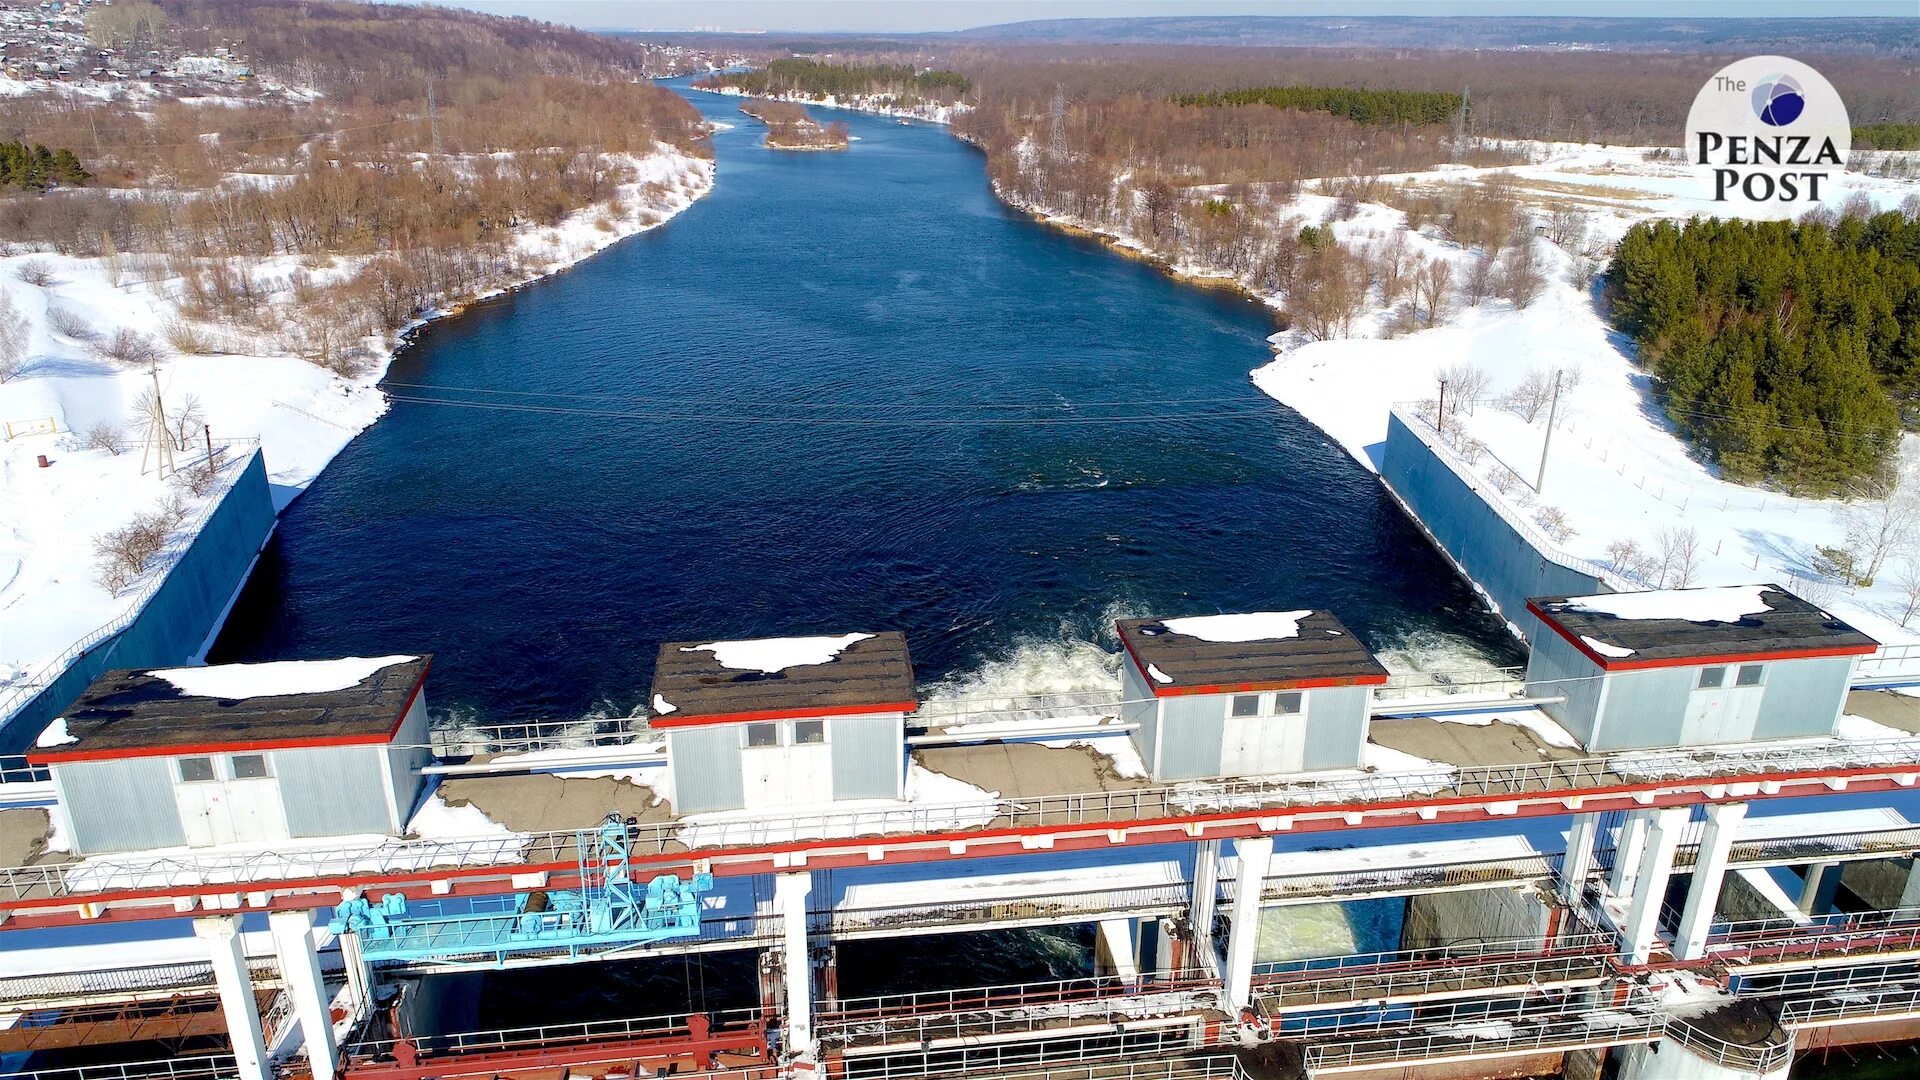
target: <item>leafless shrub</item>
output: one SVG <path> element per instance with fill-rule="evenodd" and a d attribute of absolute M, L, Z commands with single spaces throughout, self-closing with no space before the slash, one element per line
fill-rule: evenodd
<path fill-rule="evenodd" d="M 126 367 L 152 367 L 164 356 L 159 342 L 149 335 L 123 327 L 118 329 L 109 337 L 95 345 L 91 350 L 96 357 Z"/>
<path fill-rule="evenodd" d="M 86 320 L 85 316 L 74 310 L 63 306 L 49 304 L 47 311 L 48 326 L 56 333 L 73 341 L 86 342 L 95 340 L 98 334 L 94 327 Z"/>
<path fill-rule="evenodd" d="M 1525 485 L 1511 470 L 1504 468 L 1494 468 L 1488 477 L 1489 484 L 1500 494 L 1511 494 Z"/>
<path fill-rule="evenodd" d="M 44 288 L 52 286 L 56 280 L 52 266 L 44 260 L 35 258 L 24 261 L 15 268 L 15 275 L 19 280 L 34 286 Z"/>
<path fill-rule="evenodd" d="M 1695 583 L 1699 570 L 1699 543 L 1697 531 L 1690 527 L 1673 526 L 1661 529 L 1656 535 L 1658 551 L 1657 588 L 1687 588 Z"/>
<path fill-rule="evenodd" d="M 1467 306 L 1478 306 L 1494 295 L 1496 284 L 1495 259 L 1485 254 L 1475 254 L 1469 258 L 1467 272 L 1461 283 L 1460 296 Z"/>
<path fill-rule="evenodd" d="M 1446 366 L 1437 377 L 1444 386 L 1445 407 L 1449 417 L 1464 411 L 1471 415 L 1477 403 L 1487 396 L 1491 386 L 1491 376 L 1485 368 L 1467 361 L 1462 361 Z"/>
<path fill-rule="evenodd" d="M 1851 558 L 1853 583 L 1869 587 L 1890 557 L 1911 549 L 1920 529 L 1920 500 L 1913 491 L 1895 491 L 1886 499 L 1857 502 L 1846 507 L 1842 514 L 1846 538 L 1845 547 Z"/>
<path fill-rule="evenodd" d="M 1523 235 L 1518 242 L 1510 246 L 1500 258 L 1494 272 L 1493 291 L 1518 307 L 1526 307 L 1537 298 L 1544 285 L 1544 275 L 1541 270 L 1532 237 Z"/>
<path fill-rule="evenodd" d="M 1657 578 L 1658 562 L 1656 557 L 1644 551 L 1632 539 L 1622 539 L 1611 542 L 1606 549 L 1607 562 L 1615 573 L 1636 583 L 1651 586 Z"/>
<path fill-rule="evenodd" d="M 1589 235 L 1589 219 L 1587 213 L 1571 208 L 1562 208 L 1551 212 L 1546 229 L 1546 236 L 1553 243 L 1567 252 L 1577 252 L 1584 249 Z"/>
<path fill-rule="evenodd" d="M 1580 373 L 1577 368 L 1567 367 L 1548 368 L 1535 367 L 1529 369 L 1519 384 L 1500 400 L 1500 405 L 1530 423 L 1535 422 L 1550 404 L 1557 389 L 1564 399 L 1580 384 Z"/>
<path fill-rule="evenodd" d="M 195 498 L 203 498 L 212 492 L 217 483 L 217 471 L 211 463 L 200 462 L 179 469 L 169 478 L 177 494 L 189 495 Z"/>
<path fill-rule="evenodd" d="M 103 421 L 88 428 L 83 437 L 82 448 L 89 450 L 105 450 L 116 457 L 124 448 L 124 431 L 119 425 L 109 421 Z"/>
<path fill-rule="evenodd" d="M 1383 335 L 1388 338 L 1399 338 L 1418 331 L 1424 328 L 1422 321 L 1414 304 L 1406 303 L 1395 307 L 1383 327 Z"/>
<path fill-rule="evenodd" d="M 168 346 L 178 353 L 185 355 L 211 355 L 214 351 L 206 335 L 190 321 L 177 317 L 170 317 L 163 323 L 162 334 Z"/>
<path fill-rule="evenodd" d="M 1839 591 L 1832 583 L 1818 576 L 1801 574 L 1796 571 L 1790 573 L 1786 584 L 1789 591 L 1817 607 L 1827 608 L 1838 597 Z"/>
<path fill-rule="evenodd" d="M 1899 620 L 1901 626 L 1906 627 L 1916 614 L 1920 612 L 1920 560 L 1909 558 L 1900 561 L 1895 572 L 1894 580 L 1900 591 L 1902 599 L 1902 608 Z"/>
<path fill-rule="evenodd" d="M 170 506 L 140 514 L 128 525 L 101 535 L 94 542 L 97 580 L 111 592 L 118 593 L 143 574 L 164 551 L 179 520 Z"/>
<path fill-rule="evenodd" d="M 1563 511 L 1554 506 L 1546 505 L 1535 509 L 1534 520 L 1548 536 L 1557 542 L 1564 542 L 1572 538 L 1575 532 Z"/>
<path fill-rule="evenodd" d="M 1414 273 L 1414 293 L 1418 306 L 1423 309 L 1428 325 L 1435 325 L 1445 321 L 1450 311 L 1454 294 L 1453 284 L 1454 270 L 1451 261 L 1436 258 L 1417 264 Z"/>
<path fill-rule="evenodd" d="M 0 382 L 4 382 L 17 375 L 24 365 L 30 339 L 28 319 L 16 308 L 11 298 L 4 290 L 0 290 Z"/>

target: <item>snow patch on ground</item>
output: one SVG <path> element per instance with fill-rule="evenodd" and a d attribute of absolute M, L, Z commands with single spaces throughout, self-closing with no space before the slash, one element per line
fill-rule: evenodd
<path fill-rule="evenodd" d="M 1583 749 L 1578 740 L 1560 724 L 1538 709 L 1522 710 L 1434 714 L 1430 718 L 1439 722 L 1476 726 L 1489 726 L 1494 723 L 1504 723 L 1527 730 L 1546 746 L 1576 750 Z"/>
<path fill-rule="evenodd" d="M 169 683 L 186 696 L 241 700 L 258 697 L 323 693 L 347 689 L 357 685 L 386 667 L 415 660 L 414 656 L 395 655 L 373 658 L 344 658 L 320 661 L 286 661 L 161 669 L 151 671 L 152 675 Z"/>
<path fill-rule="evenodd" d="M 1082 747 L 1107 756 L 1117 776 L 1128 778 L 1146 778 L 1148 772 L 1130 732 L 1124 729 L 1120 720 L 1112 716 L 1088 716 L 1079 718 L 1022 718 L 971 723 L 944 729 L 944 733 L 1017 741 L 1052 748 Z M 1058 733 L 1064 729 L 1074 733 L 1050 738 L 1047 733 Z M 1113 728 L 1112 733 L 1100 733 L 1100 728 Z"/>
<path fill-rule="evenodd" d="M 1162 624 L 1169 632 L 1217 643 L 1234 643 L 1290 639 L 1298 637 L 1300 620 L 1312 614 L 1310 609 L 1282 612 L 1261 612 L 1190 617 L 1163 620 Z"/>
<path fill-rule="evenodd" d="M 850 800 L 812 806 L 728 810 L 682 817 L 678 840 L 692 848 L 796 842 L 802 840 L 852 837 L 895 832 L 946 832 L 982 827 L 999 814 L 999 794 L 911 763 L 907 773 L 904 799 Z"/>
<path fill-rule="evenodd" d="M 872 638 L 874 634 L 853 633 L 835 637 L 795 637 L 716 642 L 681 648 L 681 652 L 709 651 L 721 666 L 729 669 L 775 673 L 794 667 L 822 665 L 836 660 L 841 652 L 855 643 Z"/>

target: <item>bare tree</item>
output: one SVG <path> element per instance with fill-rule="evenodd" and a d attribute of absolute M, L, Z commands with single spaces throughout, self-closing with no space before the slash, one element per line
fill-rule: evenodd
<path fill-rule="evenodd" d="M 1920 612 L 1920 561 L 1913 558 L 1902 559 L 1895 573 L 1895 582 L 1901 593 L 1903 604 L 1899 622 L 1902 627 L 1906 627 L 1916 614 Z"/>
<path fill-rule="evenodd" d="M 17 375 L 24 365 L 30 340 L 30 326 L 25 316 L 19 311 L 6 291 L 0 289 L 0 382 L 4 382 Z"/>
<path fill-rule="evenodd" d="M 1901 553 L 1910 548 L 1920 527 L 1920 499 L 1911 491 L 1896 491 L 1883 500 L 1858 502 L 1848 505 L 1842 512 L 1846 549 L 1852 555 L 1854 583 L 1870 586 L 1890 556 Z"/>
<path fill-rule="evenodd" d="M 1467 272 L 1460 285 L 1460 295 L 1467 306 L 1478 306 L 1494 295 L 1496 280 L 1495 261 L 1486 254 L 1474 254 L 1469 258 Z"/>
<path fill-rule="evenodd" d="M 100 449 L 116 456 L 124 450 L 124 432 L 120 426 L 110 421 L 103 421 L 88 428 L 83 438 L 82 447 L 89 450 Z"/>
<path fill-rule="evenodd" d="M 1557 389 L 1565 397 L 1580 384 L 1580 373 L 1577 368 L 1567 367 L 1546 368 L 1534 367 L 1528 370 L 1519 384 L 1501 399 L 1501 405 L 1530 423 L 1535 422 L 1550 404 Z"/>
<path fill-rule="evenodd" d="M 101 535 L 94 542 L 98 581 L 111 592 L 118 593 L 145 572 L 165 549 L 178 522 L 171 506 L 137 515 L 128 525 Z"/>
<path fill-rule="evenodd" d="M 1578 252 L 1584 249 L 1589 233 L 1588 214 L 1573 208 L 1561 208 L 1554 211 L 1549 218 L 1546 234 L 1549 240 L 1557 246 L 1568 252 Z"/>
<path fill-rule="evenodd" d="M 1632 539 L 1621 539 L 1608 544 L 1606 553 L 1609 564 L 1617 574 L 1639 584 L 1651 586 L 1656 579 L 1657 561 L 1654 556 L 1644 551 Z"/>
<path fill-rule="evenodd" d="M 1453 267 L 1451 261 L 1436 258 L 1427 261 L 1415 270 L 1414 283 L 1417 306 L 1423 308 L 1428 325 L 1437 324 L 1445 320 L 1450 309 L 1453 292 Z"/>
<path fill-rule="evenodd" d="M 1472 413 L 1477 403 L 1487 395 L 1491 385 L 1491 376 L 1485 368 L 1470 362 L 1462 361 L 1449 365 L 1438 373 L 1438 378 L 1446 383 L 1446 411 L 1450 417 L 1461 412 Z"/>
<path fill-rule="evenodd" d="M 1699 570 L 1699 543 L 1697 531 L 1690 527 L 1673 526 L 1662 528 L 1656 535 L 1658 550 L 1658 565 L 1657 588 L 1687 588 L 1695 583 Z"/>
<path fill-rule="evenodd" d="M 1523 235 L 1516 243 L 1507 248 L 1497 264 L 1493 283 L 1498 295 L 1519 307 L 1525 307 L 1536 299 L 1544 285 L 1544 275 L 1541 271 L 1532 237 Z"/>

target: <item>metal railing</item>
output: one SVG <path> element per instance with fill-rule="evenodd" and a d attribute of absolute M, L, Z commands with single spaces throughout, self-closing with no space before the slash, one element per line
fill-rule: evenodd
<path fill-rule="evenodd" d="M 212 991 L 216 988 L 212 965 L 201 961 L 85 972 L 57 973 L 0 977 L 0 1007 L 25 1003 L 57 1002 L 61 999 L 87 998 L 97 995 L 132 995 L 144 993 L 175 994 Z M 251 980 L 257 987 L 277 983 L 280 977 L 277 963 L 270 958 L 254 958 L 248 962 Z"/>
<path fill-rule="evenodd" d="M 1722 963 L 1763 964 L 1799 961 L 1816 961 L 1830 957 L 1903 951 L 1920 951 L 1920 908 L 1897 909 L 1808 917 L 1804 920 L 1776 918 L 1717 923 L 1711 928 L 1707 948 Z"/>
<path fill-rule="evenodd" d="M 544 720 L 488 725 L 459 724 L 430 730 L 426 746 L 439 759 L 454 759 L 485 755 L 519 754 L 554 749 L 575 749 L 638 744 L 657 737 L 645 716 L 631 716 L 561 720 Z"/>
<path fill-rule="evenodd" d="M 1618 951 L 1617 939 L 1609 933 L 1584 933 L 1547 942 L 1532 938 L 1423 949 L 1257 964 L 1254 975 L 1255 992 L 1274 1011 L 1368 1001 L 1594 981 L 1606 976 L 1606 958 Z"/>
<path fill-rule="evenodd" d="M 1855 990 L 1839 995 L 1809 998 L 1787 1002 L 1781 1009 L 1780 1024 L 1789 1028 L 1920 1013 L 1920 985 L 1905 984 L 1890 986 L 1876 990 Z"/>
<path fill-rule="evenodd" d="M 1159 1066 L 1152 1058 L 1200 1048 L 1203 1041 L 1199 1021 L 1097 1036 L 1005 1042 L 986 1045 L 945 1048 L 914 1053 L 889 1053 L 870 1056 L 847 1056 L 844 1060 L 846 1080 L 903 1080 L 926 1077 L 996 1078 L 1010 1080 L 1021 1077 L 1053 1078 L 1065 1075 L 1105 1077 L 1107 1066 L 1119 1066 L 1130 1060 L 1140 1060 L 1141 1067 L 1151 1070 Z M 1180 1074 L 1150 1071 L 1134 1074 L 1137 1080 Z M 1201 1075 L 1231 1076 L 1230 1072 Z"/>
<path fill-rule="evenodd" d="M 186 1056 L 167 1059 L 120 1063 L 108 1063 L 44 1069 L 29 1069 L 11 1075 L 12 1080 L 230 1080 L 237 1075 L 237 1064 L 232 1054 L 218 1055 Z"/>
<path fill-rule="evenodd" d="M 1667 1022 L 1658 1012 L 1583 1008 L 1578 1010 L 1461 1017 L 1437 1026 L 1367 1038 L 1317 1041 L 1306 1049 L 1304 1058 L 1308 1075 L 1381 1064 L 1411 1065 L 1439 1059 L 1570 1050 L 1587 1047 L 1659 1040 Z"/>
<path fill-rule="evenodd" d="M 754 1033 L 766 1022 L 766 1014 L 756 1007 L 700 1014 L 682 1013 L 497 1029 L 405 1038 L 362 1039 L 352 1043 L 346 1051 L 353 1060 L 390 1059 L 398 1042 L 410 1042 L 421 1054 L 435 1057 L 564 1047 L 577 1044 L 684 1035 L 693 1016 L 703 1015 L 712 1022 L 712 1031 L 722 1034 L 729 1032 Z"/>
<path fill-rule="evenodd" d="M 1050 892 L 1042 896 L 971 899 L 959 895 L 932 906 L 924 902 L 856 908 L 837 908 L 820 916 L 824 924 L 816 929 L 829 929 L 837 936 L 861 936 L 861 932 L 934 925 L 946 927 L 990 923 L 1039 922 L 1083 920 L 1091 916 L 1111 917 L 1164 914 L 1186 909 L 1190 900 L 1190 886 L 1185 881 L 1139 887 L 1077 892 Z"/>
<path fill-rule="evenodd" d="M 1389 674 L 1387 682 L 1374 690 L 1376 700 L 1436 697 L 1466 694 L 1514 694 L 1525 686 L 1525 666 L 1503 666 L 1488 668 L 1399 672 Z"/>
<path fill-rule="evenodd" d="M 29 764 L 25 755 L 0 755 L 0 785 L 20 783 L 44 783 L 50 781 L 51 775 L 47 767 Z"/>
<path fill-rule="evenodd" d="M 1669 1017 L 1666 1023 L 1663 1034 L 1706 1058 L 1719 1064 L 1755 1074 L 1764 1074 L 1786 1064 L 1792 1056 L 1794 1048 L 1791 1034 L 1783 1032 L 1783 1037 L 1755 1043 L 1735 1043 L 1706 1031 L 1689 1018 Z"/>
<path fill-rule="evenodd" d="M 1131 979 L 1108 976 L 846 999 L 829 1005 L 815 1018 L 816 1030 L 823 1039 L 839 1043 L 928 1043 L 932 1040 L 1032 1032 L 1066 1019 L 1160 1016 L 1218 1008 L 1219 983 L 1198 973 L 1172 977 L 1148 975 Z"/>
<path fill-rule="evenodd" d="M 1401 867 L 1383 867 L 1296 874 L 1270 874 L 1263 882 L 1262 899 L 1279 900 L 1314 896 L 1353 895 L 1368 892 L 1458 888 L 1472 886 L 1493 886 L 1554 877 L 1558 870 L 1559 856 L 1536 854 L 1485 860 Z M 1238 881 L 1230 878 L 1220 883 L 1228 900 L 1237 895 Z"/>
<path fill-rule="evenodd" d="M 1920 982 L 1920 966 L 1913 961 L 1804 968 L 1739 975 L 1735 980 L 1734 995 L 1743 997 L 1824 994 L 1836 991 L 1883 988 Z"/>
<path fill-rule="evenodd" d="M 1920 645 L 1906 644 L 1902 645 L 1882 645 L 1871 655 L 1858 660 L 1854 674 L 1854 681 L 1859 682 L 1920 677 Z"/>
<path fill-rule="evenodd" d="M 1744 777 L 1884 768 L 1920 772 L 1920 737 L 1852 743 L 1730 746 L 1678 751 L 1634 751 L 1610 756 L 1469 767 L 1438 766 L 1428 769 L 1322 777 L 1252 778 L 975 802 L 777 814 L 736 822 L 653 822 L 632 826 L 633 851 L 640 855 L 720 852 L 799 840 L 965 833 L 983 828 L 1104 827 L 1142 821 L 1184 821 L 1199 816 L 1276 814 L 1422 797 L 1436 802 L 1498 800 L 1622 787 L 1641 779 L 1667 779 L 1690 786 L 1737 782 Z M 576 833 L 571 831 L 427 840 L 386 840 L 355 845 L 304 844 L 286 851 L 96 857 L 79 866 L 31 866 L 0 869 L 0 901 L 56 898 L 130 889 L 168 889 L 208 884 L 248 884 L 343 874 L 376 877 L 456 866 L 572 866 Z"/>
<path fill-rule="evenodd" d="M 77 660 L 94 647 L 120 633 L 138 617 L 152 597 L 164 583 L 214 511 L 221 505 L 239 477 L 244 474 L 249 455 L 219 455 L 218 449 L 243 447 L 257 449 L 260 440 L 254 439 L 216 440 L 216 457 L 226 458 L 216 463 L 216 471 L 223 474 L 217 490 L 210 492 L 191 518 L 178 527 L 176 534 L 186 537 L 184 542 L 169 545 L 158 564 L 118 615 L 73 643 L 56 656 L 40 665 L 31 675 L 0 690 L 0 728 L 5 724 L 41 691 L 51 684 Z M 199 464 L 184 466 L 188 468 L 205 467 L 203 457 Z"/>

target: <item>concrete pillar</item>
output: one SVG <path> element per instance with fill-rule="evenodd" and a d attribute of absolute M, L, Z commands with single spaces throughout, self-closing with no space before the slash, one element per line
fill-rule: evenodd
<path fill-rule="evenodd" d="M 1911 859 L 1904 889 L 1897 903 L 1898 908 L 1902 910 L 1920 908 L 1920 858 Z"/>
<path fill-rule="evenodd" d="M 1574 814 L 1570 819 L 1559 889 L 1562 901 L 1578 910 L 1583 898 L 1586 879 L 1593 866 L 1595 842 L 1598 832 L 1599 814 Z"/>
<path fill-rule="evenodd" d="M 1802 913 L 1811 915 L 1819 913 L 1824 909 L 1830 908 L 1839 883 L 1838 864 L 1833 862 L 1820 862 L 1810 864 L 1806 872 L 1804 884 L 1796 905 Z"/>
<path fill-rule="evenodd" d="M 1213 945 L 1213 929 L 1217 907 L 1219 849 L 1220 840 L 1202 840 L 1195 845 L 1194 862 L 1194 878 L 1188 914 L 1197 954 L 1196 961 L 1203 971 L 1217 971 L 1217 954 Z"/>
<path fill-rule="evenodd" d="M 1137 986 L 1140 980 L 1140 969 L 1136 949 L 1133 920 L 1123 918 L 1102 920 L 1096 924 L 1096 933 L 1094 962 L 1096 975 L 1118 977 L 1129 987 Z"/>
<path fill-rule="evenodd" d="M 208 943 L 209 953 L 240 1080 L 269 1080 L 268 1062 L 261 1020 L 239 931 L 240 917 L 229 915 L 195 918 L 194 934 Z"/>
<path fill-rule="evenodd" d="M 1634 883 L 1643 855 L 1649 820 L 1647 811 L 1628 811 L 1619 826 L 1608 887 L 1614 896 L 1621 897 L 1631 895 L 1634 890 Z"/>
<path fill-rule="evenodd" d="M 349 1006 L 356 1020 L 363 1018 L 374 1008 L 374 981 L 371 969 L 366 961 L 358 932 L 348 931 L 339 935 L 337 940 L 342 958 L 348 990 Z"/>
<path fill-rule="evenodd" d="M 812 886 L 812 876 L 809 872 L 779 873 L 775 883 L 775 907 L 781 913 L 783 930 L 784 1004 L 784 1027 L 787 1050 L 792 1055 L 811 1058 L 816 1049 L 812 1028 L 813 999 L 812 970 L 808 947 L 808 900 Z"/>
<path fill-rule="evenodd" d="M 1652 811 L 1643 843 L 1643 852 L 1634 880 L 1631 904 L 1623 931 L 1623 955 L 1631 964 L 1642 964 L 1649 961 L 1656 936 L 1663 901 L 1671 875 L 1674 854 L 1690 815 L 1688 808 L 1676 807 Z"/>
<path fill-rule="evenodd" d="M 302 1041 L 307 1049 L 313 1080 L 334 1080 L 338 1069 L 337 1047 L 334 1042 L 330 1003 L 325 991 L 312 935 L 313 923 L 311 913 L 306 911 L 276 911 L 269 914 L 269 923 L 283 980 L 293 1001 L 294 1013 L 299 1022 Z"/>
<path fill-rule="evenodd" d="M 1235 851 L 1238 862 L 1238 877 L 1231 916 L 1224 983 L 1229 1011 L 1237 1012 L 1251 1004 L 1251 981 L 1259 935 L 1262 890 L 1269 868 L 1273 845 L 1272 836 L 1262 836 L 1235 840 Z"/>
<path fill-rule="evenodd" d="M 1747 813 L 1747 804 L 1720 804 L 1707 806 L 1705 824 L 1674 946 L 1675 957 L 1684 960 L 1697 959 L 1705 955 L 1708 935 L 1715 918 L 1735 832 Z"/>

